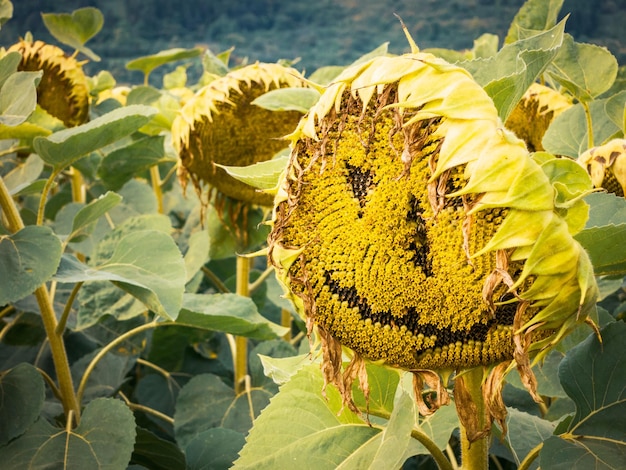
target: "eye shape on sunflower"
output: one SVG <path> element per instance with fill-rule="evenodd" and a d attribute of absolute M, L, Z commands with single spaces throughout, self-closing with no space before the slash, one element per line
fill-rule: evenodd
<path fill-rule="evenodd" d="M 271 206 L 273 197 L 231 177 L 216 165 L 233 166 L 247 166 L 270 159 L 278 152 L 287 147 L 287 142 L 282 138 L 294 130 L 302 114 L 297 111 L 270 111 L 252 104 L 254 100 L 266 92 L 280 88 L 305 86 L 304 80 L 296 70 L 278 64 L 256 63 L 233 71 L 203 87 L 187 102 L 174 122 L 172 128 L 173 143 L 179 155 L 178 175 L 184 187 L 190 179 L 200 197 L 202 193 L 202 182 L 217 191 L 217 195 L 248 204 Z"/>
<path fill-rule="evenodd" d="M 311 328 L 316 324 L 324 350 L 346 345 L 358 356 L 410 370 L 458 370 L 513 360 L 525 365 L 530 357 L 539 358 L 584 318 L 595 298 L 596 287 L 588 257 L 572 236 L 554 204 L 555 192 L 548 177 L 531 157 L 523 141 L 504 128 L 489 97 L 466 71 L 423 52 L 394 57 L 379 57 L 345 70 L 325 92 L 292 134 L 292 152 L 275 203 L 269 255 L 290 297 Z M 341 387 L 336 364 L 325 367 L 327 380 Z"/>
<path fill-rule="evenodd" d="M 21 40 L 20 42 L 10 47 L 7 52 L 17 51 L 22 54 L 22 59 L 17 69 L 21 71 L 35 71 L 42 70 L 43 74 L 37 89 L 37 102 L 46 112 L 62 121 L 68 127 L 73 127 L 86 123 L 89 119 L 89 92 L 87 80 L 82 69 L 82 65 L 72 57 L 66 55 L 63 50 L 56 46 L 39 41 L 32 42 Z"/>
<path fill-rule="evenodd" d="M 578 163 L 585 168 L 591 177 L 594 187 L 603 188 L 610 192 L 622 197 L 626 194 L 626 139 L 613 139 L 605 144 L 585 151 L 578 159 Z"/>

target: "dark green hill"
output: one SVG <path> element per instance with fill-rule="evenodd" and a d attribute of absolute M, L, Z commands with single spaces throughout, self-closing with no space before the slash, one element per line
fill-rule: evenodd
<path fill-rule="evenodd" d="M 124 64 L 131 59 L 170 48 L 204 45 L 216 52 L 235 46 L 234 61 L 247 57 L 251 60 L 271 61 L 300 58 L 299 67 L 310 72 L 323 65 L 344 65 L 385 42 L 390 42 L 390 52 L 401 53 L 407 50 L 407 43 L 394 13 L 400 14 L 420 48 L 439 47 L 458 49 L 471 48 L 475 38 L 486 32 L 497 34 L 502 38 L 523 0 L 338 0 L 228 0 L 18 0 L 14 2 L 14 18 L 0 30 L 0 45 L 8 46 L 27 31 L 31 31 L 36 39 L 51 40 L 41 20 L 40 12 L 68 12 L 84 6 L 95 6 L 103 11 L 105 18 L 104 28 L 88 45 L 103 58 L 103 63 L 87 65 L 91 74 L 101 68 L 109 69 L 120 82 L 139 82 L 142 74 L 125 71 Z M 562 14 L 571 13 L 567 30 L 579 40 L 607 46 L 623 64 L 626 59 L 626 0 L 565 0 Z"/>

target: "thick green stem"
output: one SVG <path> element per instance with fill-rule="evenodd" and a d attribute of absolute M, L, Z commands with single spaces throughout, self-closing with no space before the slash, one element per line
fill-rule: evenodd
<path fill-rule="evenodd" d="M 49 193 L 60 171 L 55 169 L 51 174 L 46 182 L 41 194 L 40 201 L 37 214 L 37 225 L 43 225 L 45 206 L 47 199 Z"/>
<path fill-rule="evenodd" d="M 150 173 L 153 191 L 157 200 L 158 208 L 158 212 L 162 214 L 164 210 L 163 201 L 163 194 L 161 186 L 161 179 L 158 167 L 158 165 L 155 165 L 150 168 Z"/>
<path fill-rule="evenodd" d="M 588 141 L 587 148 L 590 149 L 594 146 L 594 136 L 593 132 L 591 112 L 588 103 L 582 101 L 581 103 L 583 107 L 586 119 L 587 128 L 588 136 Z"/>
<path fill-rule="evenodd" d="M 247 338 L 243 337 L 235 337 L 235 357 L 233 358 L 234 366 L 234 377 L 235 391 L 237 394 L 242 393 L 245 389 L 245 379 L 247 375 L 248 362 L 247 359 L 248 350 Z M 236 269 L 236 294 L 249 297 L 249 284 L 250 258 L 238 255 Z"/>
<path fill-rule="evenodd" d="M 467 431 L 461 423 L 460 432 L 462 459 L 462 470 L 485 470 L 489 468 L 488 463 L 489 449 L 490 439 L 488 435 L 472 442 L 469 441 Z M 483 369 L 479 367 L 475 367 L 462 375 L 466 388 L 470 395 L 473 402 L 476 406 L 476 417 L 478 421 L 477 429 L 484 429 L 486 425 L 486 407 L 482 392 Z"/>
<path fill-rule="evenodd" d="M 73 414 L 77 423 L 80 418 L 80 409 L 73 385 L 68 358 L 62 336 L 56 332 L 57 322 L 51 299 L 44 283 L 35 290 L 35 294 L 40 310 L 42 319 L 50 347 L 59 386 L 64 411 L 69 420 Z M 5 216 L 8 230 L 13 233 L 25 227 L 17 208 L 12 199 L 2 178 L 0 176 L 0 206 Z"/>

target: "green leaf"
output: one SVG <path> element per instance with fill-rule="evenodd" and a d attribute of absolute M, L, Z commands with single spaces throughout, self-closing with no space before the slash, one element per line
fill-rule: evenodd
<path fill-rule="evenodd" d="M 165 161 L 170 161 L 165 156 L 164 145 L 164 136 L 149 136 L 133 142 L 129 145 L 115 150 L 105 156 L 102 160 L 98 168 L 98 175 L 106 186 L 113 190 L 118 190 L 135 176 L 142 172 L 147 170 L 153 166 Z"/>
<path fill-rule="evenodd" d="M 506 45 L 494 56 L 487 59 L 479 59 L 459 64 L 468 70 L 494 101 L 500 117 L 504 122 L 526 91 L 537 79 L 556 56 L 562 44 L 565 24 L 564 19 L 551 29 Z"/>
<path fill-rule="evenodd" d="M 558 372 L 558 368 L 563 358 L 564 354 L 557 351 L 551 351 L 546 357 L 543 363 L 535 365 L 532 370 L 537 380 L 537 391 L 541 396 L 564 398 L 567 396 L 559 383 L 556 379 Z M 521 390 L 526 390 L 517 372 L 510 372 L 506 378 L 507 382 Z"/>
<path fill-rule="evenodd" d="M 223 427 L 245 434 L 252 425 L 252 419 L 258 416 L 261 410 L 268 404 L 271 394 L 264 389 L 253 388 L 237 396 L 233 389 L 222 382 L 218 376 L 211 374 L 201 374 L 194 377 L 182 388 L 178 396 L 174 418 L 174 423 L 176 440 L 180 447 L 186 448 L 199 433 L 215 428 Z"/>
<path fill-rule="evenodd" d="M 24 122 L 35 109 L 37 102 L 37 95 L 36 88 L 43 74 L 42 70 L 35 72 L 16 72 L 9 76 L 5 81 L 0 90 L 0 124 L 8 126 L 16 126 Z"/>
<path fill-rule="evenodd" d="M 73 48 L 81 52 L 94 61 L 100 61 L 100 57 L 84 44 L 98 33 L 102 28 L 104 22 L 104 18 L 101 12 L 97 8 L 91 7 L 76 9 L 71 14 L 63 13 L 58 14 L 48 13 L 42 13 L 42 17 L 44 24 L 52 36 L 60 42 Z"/>
<path fill-rule="evenodd" d="M 70 165 L 80 158 L 112 143 L 136 131 L 150 120 L 157 113 L 154 108 L 138 105 L 133 105 L 116 109 L 102 116 L 82 125 L 56 132 L 47 137 L 36 137 L 33 142 L 34 148 L 44 161 L 50 164 L 58 171 Z"/>
<path fill-rule="evenodd" d="M 169 235 L 155 230 L 140 230 L 124 234 L 115 245 L 110 258 L 95 266 L 84 265 L 75 260 L 65 257 L 55 279 L 60 282 L 110 281 L 140 301 L 148 308 L 164 318 L 173 319 L 177 317 L 181 307 L 186 275 L 182 256 L 175 243 Z"/>
<path fill-rule="evenodd" d="M 218 76 L 223 76 L 227 74 L 229 70 L 228 67 L 228 61 L 230 53 L 233 49 L 226 51 L 225 60 L 227 61 L 223 61 L 220 56 L 224 57 L 223 53 L 218 56 L 214 55 L 210 49 L 206 50 L 202 58 L 202 63 L 204 71 Z"/>
<path fill-rule="evenodd" d="M 508 429 L 505 439 L 506 446 L 508 447 L 512 454 L 516 464 L 519 465 L 529 452 L 536 446 L 552 435 L 556 425 L 544 419 L 516 409 L 507 406 L 507 416 L 506 420 Z"/>
<path fill-rule="evenodd" d="M 233 461 L 237 458 L 239 450 L 244 446 L 245 440 L 244 434 L 230 429 L 216 427 L 199 433 L 193 437 L 185 449 L 188 470 L 210 470 L 229 469 L 232 465 Z"/>
<path fill-rule="evenodd" d="M 242 226 L 240 218 L 237 222 L 241 225 L 236 226 L 219 214 L 214 205 L 210 205 L 207 211 L 207 220 L 206 224 L 209 234 L 209 240 L 210 244 L 209 257 L 212 260 L 216 260 L 231 257 L 241 253 L 252 251 L 261 244 L 266 242 L 269 231 L 267 224 L 261 224 L 264 220 L 264 216 L 261 210 L 257 209 L 248 212 L 247 223 L 247 245 L 243 246 L 234 235 Z M 227 213 L 230 202 L 226 201 L 223 211 Z"/>
<path fill-rule="evenodd" d="M 5 82 L 10 76 L 18 71 L 18 67 L 21 61 L 22 57 L 20 53 L 16 51 L 12 51 L 14 52 L 7 53 L 4 57 L 0 58 L 0 87 L 2 87 Z M 0 16 L 1 14 L 1 10 L 3 5 L 0 2 Z"/>
<path fill-rule="evenodd" d="M 565 35 L 562 47 L 547 71 L 550 76 L 571 93 L 577 99 L 582 102 L 589 102 L 610 88 L 617 76 L 618 66 L 617 60 L 606 48 L 590 44 L 576 43 L 570 35 Z"/>
<path fill-rule="evenodd" d="M 107 354 L 98 362 L 89 376 L 83 395 L 83 401 L 87 402 L 99 397 L 111 397 L 119 390 L 124 383 L 127 375 L 131 369 L 135 364 L 135 360 L 129 355 Z M 93 358 L 100 351 L 98 350 L 90 354 L 84 356 L 72 364 L 71 370 L 74 383 L 79 383 L 83 376 L 87 367 Z"/>
<path fill-rule="evenodd" d="M 575 239 L 583 246 L 588 253 L 594 267 L 595 275 L 617 275 L 626 273 L 626 253 L 617 247 L 625 246 L 626 240 L 626 203 L 624 199 L 608 193 L 592 193 L 584 199 L 590 206 L 590 217 L 587 222 L 585 229 L 575 235 Z"/>
<path fill-rule="evenodd" d="M 588 141 L 587 120 L 583 106 L 579 103 L 571 107 L 560 114 L 553 120 L 542 139 L 542 143 L 546 151 L 556 155 L 564 155 L 575 159 L 588 148 Z M 612 114 L 608 114 L 607 100 L 593 100 L 589 105 L 593 129 L 594 145 L 601 145 L 612 138 L 621 131 L 621 126 L 616 125 L 612 119 Z"/>
<path fill-rule="evenodd" d="M 259 470 L 281 468 L 322 469 L 333 469 L 337 468 L 371 439 L 380 434 L 380 430 L 366 425 L 359 417 L 341 405 L 341 398 L 335 388 L 331 386 L 326 387 L 326 400 L 321 393 L 324 382 L 317 364 L 303 368 L 287 383 L 281 387 L 280 392 L 271 399 L 270 403 L 256 420 L 238 459 L 232 469 L 254 468 Z"/>
<path fill-rule="evenodd" d="M 72 237 L 74 236 L 91 224 L 97 221 L 102 216 L 122 201 L 122 197 L 120 195 L 113 192 L 107 192 L 80 209 L 74 217 L 72 228 Z"/>
<path fill-rule="evenodd" d="M 0 305 L 4 305 L 21 299 L 31 294 L 34 290 L 53 276 L 59 264 L 62 252 L 61 242 L 49 227 L 35 226 L 28 226 L 11 235 L 0 236 Z"/>
<path fill-rule="evenodd" d="M 4 176 L 3 175 L 4 182 L 11 195 L 14 195 L 34 182 L 35 182 L 42 172 L 44 167 L 43 162 L 36 154 L 31 154 L 23 163 Z"/>
<path fill-rule="evenodd" d="M 138 427 L 132 458 L 134 463 L 148 469 L 155 470 L 184 470 L 190 467 L 186 466 L 185 456 L 177 445 L 169 440 L 163 439 L 144 428 Z"/>
<path fill-rule="evenodd" d="M 130 460 L 136 435 L 133 414 L 121 400 L 100 398 L 89 403 L 85 408 L 78 426 L 70 431 L 53 426 L 41 418 L 21 436 L 0 449 L 0 460 L 6 468 L 45 468 L 56 467 L 71 469 L 83 469 L 116 470 L 125 468 Z"/>
<path fill-rule="evenodd" d="M 45 387 L 43 379 L 39 371 L 31 365 L 26 363 L 22 363 L 0 376 L 0 445 L 5 445 L 11 440 L 23 434 L 38 418 L 44 403 L 45 393 Z"/>
<path fill-rule="evenodd" d="M 271 190 L 277 188 L 280 176 L 286 167 L 289 157 L 287 156 L 283 156 L 276 158 L 256 163 L 246 167 L 239 167 L 216 164 L 217 166 L 223 169 L 232 177 L 249 185 L 262 190 Z"/>
<path fill-rule="evenodd" d="M 0 27 L 5 24 L 8 20 L 12 18 L 13 14 L 13 6 L 10 0 L 0 0 Z"/>
<path fill-rule="evenodd" d="M 505 45 L 514 42 L 524 37 L 527 30 L 537 31 L 541 31 L 549 29 L 556 24 L 557 18 L 563 4 L 563 0 L 528 0 L 522 6 L 515 16 L 505 39 Z"/>
<path fill-rule="evenodd" d="M 125 65 L 128 70 L 137 70 L 143 72 L 145 77 L 148 77 L 152 71 L 162 65 L 176 61 L 193 58 L 201 55 L 203 51 L 200 47 L 191 49 L 175 48 L 162 51 L 156 54 L 142 57 L 132 60 Z"/>
<path fill-rule="evenodd" d="M 185 294 L 181 311 L 177 319 L 178 324 L 199 328 L 224 332 L 256 339 L 267 340 L 282 336 L 287 333 L 287 329 L 271 322 L 259 314 L 252 299 L 234 294 Z"/>
<path fill-rule="evenodd" d="M 626 358 L 623 353 L 623 343 L 626 332 L 626 323 L 614 321 L 601 330 L 602 343 L 593 335 L 571 349 L 559 368 L 559 378 L 564 389 L 576 404 L 576 412 L 568 425 L 566 434 L 552 437 L 545 442 L 540 454 L 542 468 L 569 469 L 582 469 L 591 468 L 614 469 L 622 468 L 626 457 L 626 422 L 623 418 L 626 414 L 626 375 L 622 374 L 626 366 Z"/>
<path fill-rule="evenodd" d="M 298 111 L 304 114 L 319 100 L 320 94 L 317 90 L 310 88 L 279 88 L 263 94 L 251 102 L 252 104 L 271 111 Z"/>

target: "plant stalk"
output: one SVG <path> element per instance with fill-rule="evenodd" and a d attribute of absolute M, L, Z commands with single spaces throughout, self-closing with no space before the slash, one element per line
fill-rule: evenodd
<path fill-rule="evenodd" d="M 158 212 L 162 215 L 164 210 L 163 201 L 163 194 L 161 184 L 161 179 L 158 167 L 158 165 L 153 165 L 150 169 L 150 174 L 153 191 L 157 200 L 158 208 Z"/>
<path fill-rule="evenodd" d="M 248 362 L 247 360 L 248 350 L 247 338 L 238 336 L 235 339 L 235 357 L 233 358 L 234 366 L 234 377 L 235 393 L 238 394 L 245 392 L 245 381 L 247 374 Z M 249 287 L 250 258 L 238 255 L 236 265 L 236 294 L 247 297 L 250 295 Z"/>
<path fill-rule="evenodd" d="M 462 470 L 487 470 L 489 467 L 488 461 L 490 440 L 489 435 L 482 437 L 476 441 L 470 442 L 467 435 L 467 431 L 461 422 L 460 428 L 460 432 L 462 463 Z M 476 417 L 478 421 L 478 429 L 484 429 L 486 425 L 486 407 L 482 392 L 483 368 L 479 367 L 474 367 L 463 374 L 463 380 L 473 402 L 476 406 Z"/>

